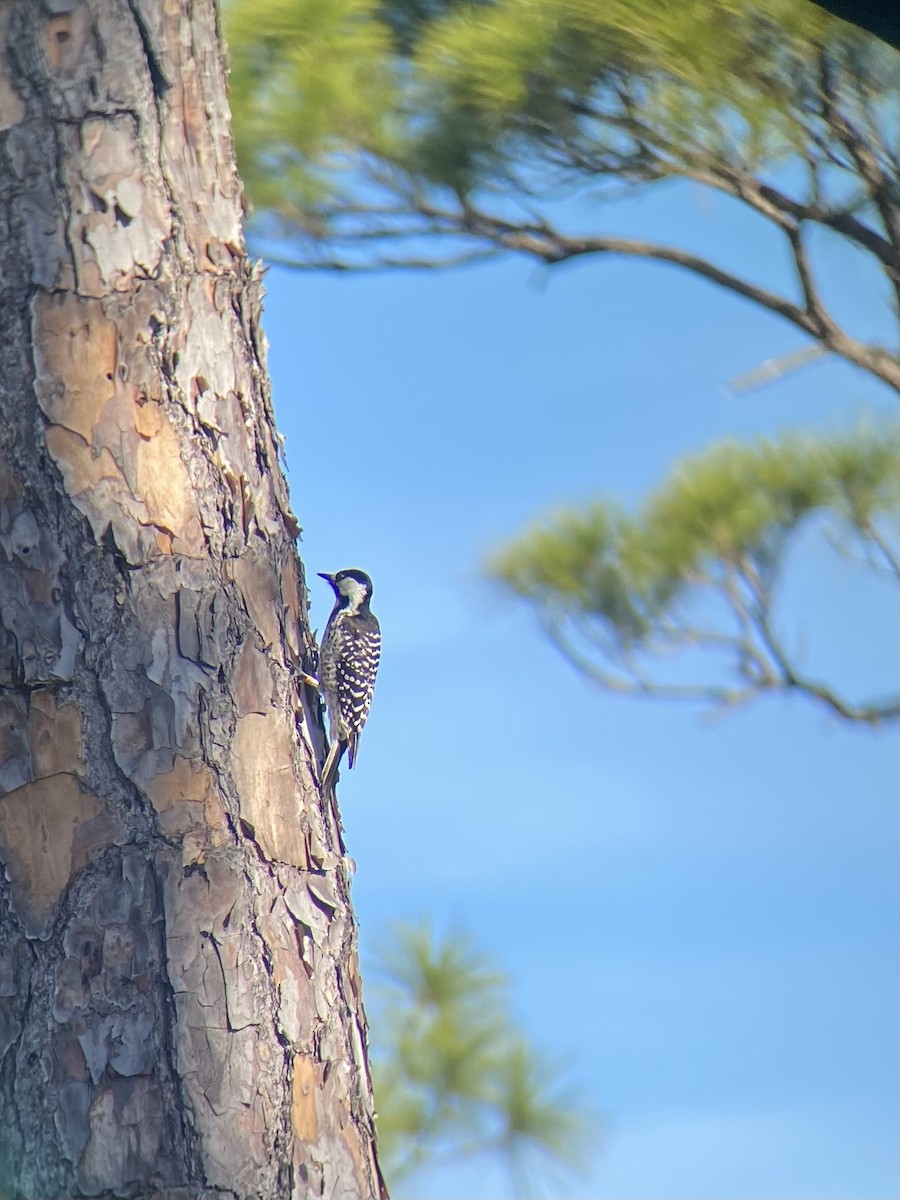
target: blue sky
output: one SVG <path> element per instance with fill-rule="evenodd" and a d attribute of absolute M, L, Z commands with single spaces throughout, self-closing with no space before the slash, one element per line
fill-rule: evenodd
<path fill-rule="evenodd" d="M 884 1200 L 897 1194 L 898 914 L 896 737 L 847 727 L 805 702 L 774 700 L 710 724 L 693 708 L 615 699 L 593 688 L 556 655 L 526 613 L 486 583 L 480 567 L 492 548 L 542 512 L 604 492 L 635 501 L 681 457 L 726 436 L 749 437 L 795 426 L 846 427 L 862 409 L 893 410 L 888 391 L 841 363 L 823 362 L 739 401 L 726 396 L 726 381 L 804 342 L 791 327 L 673 268 L 612 259 L 549 272 L 523 260 L 507 260 L 463 272 L 342 277 L 269 271 L 265 320 L 277 417 L 286 439 L 292 491 L 319 630 L 328 616 L 330 593 L 314 572 L 359 565 L 372 574 L 384 641 L 382 669 L 357 768 L 342 777 L 340 796 L 349 852 L 358 864 L 354 890 L 364 961 L 394 919 L 463 924 L 510 975 L 516 1015 L 540 1045 L 571 1065 L 571 1077 L 605 1121 L 587 1176 L 558 1191 L 569 1200 Z M 783 634 L 808 665 L 858 697 L 887 690 L 897 673 L 893 597 L 820 545 L 810 544 L 799 555 L 782 610 Z M 788 279 L 786 259 L 765 232 L 726 203 L 682 186 L 602 210 L 577 210 L 576 219 L 709 251 L 771 287 Z M 890 330 L 874 275 L 836 239 L 820 245 L 834 310 L 860 333 Z M 398 1195 L 420 1200 L 475 1200 L 508 1194 L 504 1180 L 483 1163 L 423 1174 Z"/>

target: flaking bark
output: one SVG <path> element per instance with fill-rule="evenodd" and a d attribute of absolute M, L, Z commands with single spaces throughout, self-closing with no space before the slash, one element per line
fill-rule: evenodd
<path fill-rule="evenodd" d="M 366 1197 L 380 1195 L 354 926 L 337 815 L 322 806 L 315 783 L 322 722 L 295 685 L 295 669 L 311 656 L 306 593 L 277 447 L 260 329 L 261 273 L 246 259 L 214 0 L 0 0 L 0 861 L 0 1194 L 19 1197 Z"/>

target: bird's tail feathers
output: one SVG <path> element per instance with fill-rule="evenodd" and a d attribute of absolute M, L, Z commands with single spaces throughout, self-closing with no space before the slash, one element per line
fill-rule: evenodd
<path fill-rule="evenodd" d="M 352 769 L 355 764 L 358 753 L 359 737 L 358 732 L 350 735 L 347 742 L 348 756 L 348 769 Z"/>
<path fill-rule="evenodd" d="M 321 789 L 322 793 L 333 789 L 338 777 L 338 770 L 344 751 L 347 747 L 347 743 L 341 739 L 335 739 L 331 744 L 321 774 Z"/>

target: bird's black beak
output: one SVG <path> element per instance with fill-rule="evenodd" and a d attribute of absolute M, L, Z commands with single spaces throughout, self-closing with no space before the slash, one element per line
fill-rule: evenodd
<path fill-rule="evenodd" d="M 334 583 L 334 577 L 332 574 L 324 573 L 317 573 L 321 579 L 322 578 L 328 582 L 333 585 Z"/>

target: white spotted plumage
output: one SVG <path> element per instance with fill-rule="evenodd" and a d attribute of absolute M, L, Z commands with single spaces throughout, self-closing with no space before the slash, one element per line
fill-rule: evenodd
<path fill-rule="evenodd" d="M 341 757 L 347 749 L 349 768 L 353 766 L 358 753 L 359 738 L 369 714 L 380 657 L 380 625 L 368 606 L 373 591 L 371 580 L 364 572 L 351 569 L 332 575 L 322 574 L 335 592 L 336 602 L 325 628 L 320 649 L 319 682 L 328 709 L 331 745 L 322 774 L 322 788 L 333 785 Z"/>

